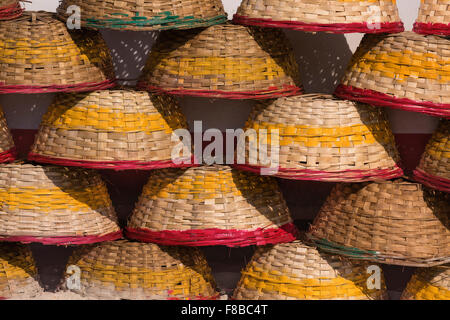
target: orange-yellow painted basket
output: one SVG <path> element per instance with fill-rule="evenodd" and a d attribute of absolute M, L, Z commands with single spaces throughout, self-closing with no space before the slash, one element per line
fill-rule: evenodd
<path fill-rule="evenodd" d="M 403 300 L 450 300 L 450 265 L 443 266 L 418 269 L 412 277 L 404 291 L 401 298 Z"/>

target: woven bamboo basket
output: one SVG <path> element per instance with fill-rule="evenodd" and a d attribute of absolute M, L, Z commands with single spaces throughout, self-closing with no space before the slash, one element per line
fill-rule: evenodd
<path fill-rule="evenodd" d="M 422 268 L 418 269 L 409 282 L 401 297 L 402 300 L 450 300 L 450 264 L 445 266 L 441 266 L 428 268 Z"/>
<path fill-rule="evenodd" d="M 27 247 L 22 245 L 7 243 L 0 243 L 0 299 L 16 299 L 33 298 L 43 291 L 39 283 L 37 271 L 31 250 Z"/>
<path fill-rule="evenodd" d="M 364 262 L 352 262 L 339 256 L 319 252 L 316 248 L 297 240 L 291 243 L 258 247 L 252 259 L 243 272 L 233 297 L 237 300 L 371 300 L 388 298 L 383 276 L 380 272 L 380 290 L 367 286 L 371 275 L 368 271 L 369 264 Z"/>
<path fill-rule="evenodd" d="M 450 192 L 450 120 L 442 120 L 437 130 L 429 141 L 424 154 L 423 154 L 419 165 L 414 172 L 415 179 L 427 186 L 446 192 Z"/>
<path fill-rule="evenodd" d="M 103 299 L 134 299 L 145 300 L 206 299 L 217 299 L 219 295 L 215 289 L 215 282 L 205 257 L 197 248 L 175 247 L 168 247 L 145 243 L 133 242 L 125 240 L 120 240 L 88 246 L 84 246 L 77 249 L 70 258 L 68 265 L 69 277 L 79 277 L 81 287 L 77 288 L 72 286 L 70 289 L 90 298 Z M 78 273 L 73 271 L 77 269 L 69 266 L 75 266 L 79 268 Z"/>
<path fill-rule="evenodd" d="M 294 241 L 297 234 L 297 229 L 293 224 L 286 204 L 275 179 L 268 177 L 263 177 L 231 169 L 227 166 L 205 166 L 186 169 L 163 169 L 152 172 L 148 182 L 143 191 L 129 220 L 127 230 L 127 237 L 138 240 L 166 245 L 201 246 L 222 245 L 233 247 L 240 247 L 254 245 L 271 244 Z"/>
<path fill-rule="evenodd" d="M 178 143 L 170 140 L 175 130 L 187 128 L 187 123 L 175 99 L 168 96 L 153 96 L 146 92 L 121 89 L 97 91 L 89 93 L 71 93 L 59 94 L 44 116 L 34 143 L 28 158 L 36 161 L 61 165 L 86 167 L 99 169 L 103 168 L 119 170 L 130 169 L 149 169 L 184 166 L 192 159 L 171 159 L 171 150 Z"/>
<path fill-rule="evenodd" d="M 419 10 L 419 15 L 414 25 L 414 31 L 421 34 L 450 35 L 450 0 L 421 0 L 421 6 Z"/>
<path fill-rule="evenodd" d="M 410 32 L 389 35 L 366 35 L 354 55 L 340 85 L 336 90 L 335 94 L 341 98 L 363 102 L 375 105 L 423 113 L 444 118 L 450 118 L 450 40 L 439 36 L 425 36 Z"/>
<path fill-rule="evenodd" d="M 420 184 L 399 179 L 394 181 L 377 182 L 358 184 L 338 184 L 331 193 L 319 212 L 309 230 L 308 237 L 312 240 L 322 249 L 329 252 L 336 253 L 356 259 L 361 259 L 390 264 L 408 266 L 426 267 L 444 264 L 450 262 L 450 218 L 449 194 L 425 188 Z"/>
<path fill-rule="evenodd" d="M 14 19 L 19 17 L 23 14 L 23 10 L 18 0 L 0 0 L 0 20 L 7 20 Z"/>
<path fill-rule="evenodd" d="M 0 241 L 21 242 L 25 243 L 38 242 L 45 244 L 52 244 L 63 245 L 91 243 L 116 239 L 121 237 L 121 232 L 117 224 L 117 219 L 105 185 L 98 174 L 92 171 L 75 168 L 70 169 L 65 167 L 43 166 L 19 163 L 0 165 Z"/>
<path fill-rule="evenodd" d="M 24 93 L 71 92 L 88 91 L 104 89 L 114 86 L 114 74 L 112 60 L 107 46 L 100 34 L 95 31 L 74 31 L 69 33 L 64 23 L 57 20 L 53 14 L 42 11 L 38 12 L 25 12 L 23 16 L 13 20 L 0 22 L 0 94 L 7 93 Z"/>
<path fill-rule="evenodd" d="M 81 26 L 90 28 L 101 29 L 107 28 L 109 29 L 132 30 L 138 31 L 143 30 L 189 29 L 208 26 L 223 23 L 227 21 L 227 17 L 222 4 L 221 0 L 197 0 L 193 1 L 157 0 L 126 0 L 122 1 L 108 0 L 62 0 L 57 10 L 58 17 L 64 21 L 68 19 L 73 12 L 67 10 L 72 5 L 77 5 L 80 9 L 81 21 Z"/>
<path fill-rule="evenodd" d="M 404 31 L 403 23 L 401 22 L 395 0 L 274 0 L 243 0 L 234 17 L 234 22 L 247 25 L 286 28 L 296 30 L 314 32 L 321 31 L 335 33 L 395 33 Z"/>
<path fill-rule="evenodd" d="M 283 97 L 276 100 L 259 102 L 253 109 L 245 126 L 245 134 L 240 137 L 237 150 L 236 168 L 257 173 L 263 169 L 276 168 L 272 175 L 281 178 L 303 180 L 336 181 L 349 181 L 358 182 L 372 180 L 389 179 L 403 175 L 403 171 L 397 164 L 400 160 L 390 128 L 389 123 L 382 109 L 358 103 L 337 99 L 327 95 L 309 94 L 293 97 Z M 278 130 L 279 139 L 277 143 L 273 130 Z M 252 130 L 257 134 L 253 136 L 246 134 Z M 267 131 L 267 139 L 263 133 Z"/>
<path fill-rule="evenodd" d="M 2 108 L 0 106 L 0 163 L 10 162 L 16 159 L 17 154 L 13 139 L 11 134 L 8 128 L 6 119 L 3 112 Z"/>
<path fill-rule="evenodd" d="M 300 83 L 298 67 L 293 54 L 293 50 L 282 31 L 223 24 L 214 26 L 204 29 L 198 29 L 183 31 L 167 31 L 162 33 L 153 47 L 138 85 L 140 88 L 159 93 L 163 92 L 171 94 L 236 99 L 264 99 L 290 95 L 296 95 L 302 93 L 302 87 Z"/>

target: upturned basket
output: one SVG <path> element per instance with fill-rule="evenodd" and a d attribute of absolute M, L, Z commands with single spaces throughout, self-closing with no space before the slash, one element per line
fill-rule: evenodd
<path fill-rule="evenodd" d="M 165 0 L 127 0 L 123 1 L 107 0 L 62 0 L 57 10 L 58 17 L 64 21 L 69 20 L 74 11 L 68 10 L 70 6 L 75 5 L 80 8 L 81 26 L 96 29 L 113 29 L 141 31 L 147 30 L 186 29 L 202 27 L 223 23 L 227 21 L 227 17 L 222 4 L 221 0 L 203 0 L 187 1 Z"/>
<path fill-rule="evenodd" d="M 419 268 L 412 277 L 402 295 L 401 300 L 450 300 L 450 265 L 441 266 L 428 268 Z"/>
<path fill-rule="evenodd" d="M 116 216 L 106 186 L 96 172 L 82 169 L 51 166 L 43 166 L 19 163 L 0 165 L 0 241 L 4 241 L 28 243 L 35 242 L 54 245 L 84 244 L 117 239 L 121 237 L 121 232 L 118 226 Z"/>
<path fill-rule="evenodd" d="M 414 26 L 413 30 L 418 33 L 423 34 L 450 35 L 450 0 L 421 0 L 421 5 L 419 10 L 419 14 Z"/>
<path fill-rule="evenodd" d="M 0 21 L 3 20 L 9 20 L 17 18 L 21 16 L 23 12 L 23 10 L 19 2 L 19 0 L 0 0 Z"/>
<path fill-rule="evenodd" d="M 237 300 L 376 300 L 388 298 L 383 275 L 380 268 L 380 281 L 371 287 L 367 286 L 370 281 L 369 263 L 359 261 L 352 262 L 339 256 L 319 252 L 315 247 L 306 244 L 298 240 L 292 243 L 263 246 L 257 249 L 249 264 L 242 272 L 242 276 L 234 293 L 233 298 Z M 376 290 L 376 285 L 380 286 Z"/>
<path fill-rule="evenodd" d="M 25 12 L 22 17 L 13 20 L 0 22 L 0 94 L 9 93 L 24 93 L 73 92 L 99 90 L 114 86 L 115 79 L 112 61 L 108 47 L 99 33 L 95 31 L 82 31 L 78 30 L 69 32 L 63 22 L 57 20 L 54 14 L 41 11 L 37 12 Z"/>
<path fill-rule="evenodd" d="M 8 130 L 7 122 L 3 110 L 0 105 L 0 163 L 10 162 L 15 160 L 17 156 L 16 148 L 15 148 L 13 139 L 9 129 Z"/>
<path fill-rule="evenodd" d="M 374 262 L 405 266 L 428 267 L 444 264 L 450 262 L 450 217 L 449 194 L 429 189 L 420 184 L 398 179 L 394 181 L 375 182 L 358 184 L 338 184 L 332 191 L 313 222 L 307 235 L 320 248 L 331 253 L 335 253 L 355 259 L 369 260 Z"/>
<path fill-rule="evenodd" d="M 215 289 L 215 282 L 207 262 L 201 251 L 196 248 L 158 246 L 154 244 L 134 242 L 126 240 L 117 240 L 78 248 L 69 259 L 67 267 L 68 272 L 66 282 L 74 285 L 66 285 L 69 289 L 89 298 L 100 299 L 157 300 L 183 300 L 188 299 L 197 300 L 216 299 L 220 296 Z M 76 287 L 78 281 L 79 287 Z"/>
<path fill-rule="evenodd" d="M 222 24 L 203 29 L 197 29 L 182 31 L 166 31 L 162 33 L 153 47 L 138 85 L 140 88 L 159 93 L 234 99 L 266 99 L 282 96 L 302 94 L 302 87 L 300 83 L 298 66 L 293 55 L 293 50 L 282 30 L 247 27 L 229 24 Z"/>
<path fill-rule="evenodd" d="M 263 169 L 275 168 L 273 175 L 280 178 L 304 180 L 360 182 L 374 180 L 389 179 L 402 176 L 404 171 L 397 165 L 400 160 L 388 121 L 382 109 L 359 103 L 336 99 L 329 95 L 310 94 L 292 97 L 283 97 L 276 100 L 268 100 L 257 103 L 251 113 L 244 129 L 245 134 L 239 137 L 235 168 L 259 173 Z M 256 133 L 252 137 L 249 133 L 252 129 Z M 276 142 L 276 132 L 279 137 Z"/>
<path fill-rule="evenodd" d="M 119 90 L 106 90 L 87 93 L 71 93 L 59 94 L 44 116 L 34 143 L 28 158 L 35 161 L 70 166 L 79 166 L 88 168 L 121 170 L 128 169 L 150 169 L 187 166 L 191 159 L 171 159 L 171 151 L 179 141 L 171 141 L 175 129 L 187 129 L 188 125 L 175 99 L 168 96 L 162 96 L 150 95 L 147 91 Z"/>
<path fill-rule="evenodd" d="M 298 231 L 292 222 L 288 208 L 274 178 L 260 176 L 231 169 L 229 166 L 203 166 L 184 169 L 163 169 L 152 172 L 144 189 L 129 220 L 126 232 L 128 238 L 165 245 L 202 246 L 223 245 L 231 247 L 271 244 L 294 241 Z"/>
<path fill-rule="evenodd" d="M 43 291 L 39 284 L 37 271 L 31 250 L 27 247 L 19 244 L 1 243 L 0 246 L 0 299 L 18 299 L 33 298 Z"/>
<path fill-rule="evenodd" d="M 417 168 L 415 169 L 414 174 L 416 180 L 430 187 L 446 192 L 450 192 L 450 120 L 442 120 L 437 130 L 428 143 L 425 151 Z"/>
<path fill-rule="evenodd" d="M 335 33 L 394 33 L 404 31 L 403 23 L 401 22 L 395 0 L 281 0 L 277 1 L 269 0 L 243 0 L 234 17 L 233 21 L 241 24 L 257 26 L 286 28 L 295 30 L 315 32 L 321 31 Z"/>
<path fill-rule="evenodd" d="M 366 35 L 352 58 L 346 73 L 336 90 L 335 94 L 341 98 L 363 102 L 378 106 L 388 107 L 423 113 L 444 118 L 450 118 L 450 40 L 442 37 L 432 35 L 428 36 L 420 35 L 413 32 L 405 32 L 391 35 Z"/>

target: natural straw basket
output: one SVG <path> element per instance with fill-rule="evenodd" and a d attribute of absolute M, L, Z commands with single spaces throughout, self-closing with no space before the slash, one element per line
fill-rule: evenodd
<path fill-rule="evenodd" d="M 364 262 L 351 262 L 339 256 L 322 253 L 315 248 L 297 240 L 291 243 L 259 247 L 244 271 L 232 298 L 239 300 L 363 300 L 384 299 L 388 297 L 382 273 L 380 275 L 380 289 L 369 289 L 367 283 L 371 274 L 368 271 L 369 264 Z"/>
<path fill-rule="evenodd" d="M 221 0 L 197 0 L 193 1 L 163 0 L 126 0 L 122 1 L 108 0 L 63 0 L 57 10 L 58 16 L 64 21 L 71 19 L 68 19 L 73 12 L 67 11 L 68 7 L 75 5 L 80 8 L 81 20 L 81 26 L 98 29 L 108 28 L 109 29 L 132 30 L 153 30 L 176 29 L 186 29 L 209 26 L 227 21 L 227 17 L 222 4 Z"/>
<path fill-rule="evenodd" d="M 7 20 L 14 19 L 19 17 L 23 14 L 23 10 L 18 0 L 0 0 L 0 20 Z"/>
<path fill-rule="evenodd" d="M 327 95 L 310 94 L 294 97 L 283 97 L 276 100 L 259 102 L 253 109 L 245 127 L 248 138 L 243 134 L 238 142 L 236 168 L 260 173 L 261 168 L 276 168 L 272 175 L 280 178 L 304 180 L 335 181 L 348 181 L 357 182 L 392 178 L 402 176 L 404 172 L 396 165 L 400 160 L 384 110 L 358 103 L 337 99 Z M 278 130 L 279 144 L 274 139 L 273 130 Z M 272 164 L 265 161 L 264 152 L 267 152 L 267 160 L 272 158 Z M 247 134 L 251 129 L 257 133 L 253 136 Z M 267 131 L 267 140 L 265 140 L 263 129 Z M 279 158 L 276 162 L 276 153 Z"/>
<path fill-rule="evenodd" d="M 377 182 L 358 184 L 339 184 L 335 187 L 322 207 L 309 231 L 308 235 L 321 249 L 356 259 L 363 259 L 383 263 L 407 266 L 431 266 L 443 264 L 450 262 L 450 211 L 448 194 L 426 188 L 419 184 L 399 179 L 394 181 Z"/>
<path fill-rule="evenodd" d="M 24 93 L 69 92 L 88 91 L 104 89 L 114 86 L 114 75 L 112 61 L 109 50 L 100 34 L 95 31 L 74 31 L 69 33 L 64 23 L 57 20 L 53 14 L 45 12 L 25 12 L 23 16 L 14 20 L 0 22 L 0 93 Z"/>
<path fill-rule="evenodd" d="M 402 300 L 450 300 L 450 264 L 445 266 L 441 266 L 429 268 L 422 268 L 418 269 L 409 282 L 401 297 Z"/>
<path fill-rule="evenodd" d="M 437 130 L 432 137 L 427 146 L 419 165 L 414 172 L 415 179 L 427 186 L 446 192 L 450 192 L 450 120 L 442 120 Z"/>
<path fill-rule="evenodd" d="M 298 231 L 293 224 L 286 204 L 275 179 L 268 177 L 263 177 L 234 170 L 227 166 L 205 166 L 186 169 L 163 169 L 152 172 L 147 185 L 145 186 L 128 224 L 127 231 L 127 236 L 137 240 L 167 245 L 201 246 L 222 245 L 233 247 L 270 244 L 293 241 Z"/>
<path fill-rule="evenodd" d="M 390 35 L 366 35 L 355 54 L 341 83 L 336 90 L 335 94 L 341 98 L 369 103 L 378 106 L 383 106 L 428 114 L 445 118 L 450 118 L 450 40 L 439 36 L 425 36 L 409 32 Z"/>
<path fill-rule="evenodd" d="M 156 92 L 165 92 L 171 94 L 236 99 L 265 99 L 274 97 L 300 94 L 303 90 L 300 84 L 298 67 L 293 54 L 293 50 L 286 37 L 281 31 L 247 27 L 227 24 L 213 26 L 205 29 L 197 29 L 185 31 L 166 31 L 162 33 L 153 47 L 138 86 L 144 89 Z"/>
<path fill-rule="evenodd" d="M 0 106 L 0 163 L 10 162 L 16 159 L 17 154 L 13 139 L 11 134 L 8 128 L 5 116 L 3 111 Z"/>
<path fill-rule="evenodd" d="M 70 169 L 65 167 L 31 165 L 31 164 L 14 163 L 12 164 L 0 165 L 0 241 L 16 241 L 25 243 L 36 242 L 63 245 L 91 243 L 116 239 L 121 237 L 121 232 L 117 224 L 117 219 L 105 185 L 98 174 L 92 171 L 75 168 Z"/>
<path fill-rule="evenodd" d="M 419 11 L 419 15 L 414 25 L 414 31 L 418 33 L 425 34 L 450 35 L 450 0 L 421 0 L 421 6 Z"/>
<path fill-rule="evenodd" d="M 120 90 L 107 90 L 88 93 L 77 93 L 59 94 L 44 116 L 29 157 L 30 160 L 61 165 L 76 166 L 99 169 L 103 168 L 119 170 L 130 169 L 150 169 L 185 166 L 183 163 L 177 164 L 171 160 L 171 150 L 178 142 L 170 141 L 175 130 L 187 128 L 187 123 L 175 99 L 168 96 L 153 96 L 146 92 L 122 89 Z M 188 162 L 192 163 L 190 156 L 189 159 L 173 159 Z"/>
<path fill-rule="evenodd" d="M 175 247 L 166 247 L 153 244 L 142 243 L 121 240 L 81 247 L 74 252 L 68 263 L 68 267 L 75 266 L 82 272 L 73 274 L 72 277 L 80 277 L 80 288 L 72 289 L 90 298 L 103 299 L 166 299 L 170 300 L 177 299 L 218 299 L 218 294 L 215 290 L 215 283 L 205 257 L 197 248 Z M 72 267 L 67 270 L 77 269 Z"/>
<path fill-rule="evenodd" d="M 394 33 L 404 31 L 403 23 L 401 22 L 395 0 L 276 0 L 243 0 L 234 17 L 233 21 L 241 24 L 268 27 L 274 27 L 313 32 L 322 31 L 334 33 Z"/>

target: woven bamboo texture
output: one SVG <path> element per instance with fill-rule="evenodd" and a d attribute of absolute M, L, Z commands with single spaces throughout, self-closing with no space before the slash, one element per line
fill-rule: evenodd
<path fill-rule="evenodd" d="M 422 268 L 418 269 L 409 282 L 401 297 L 402 300 L 450 300 L 450 265 L 443 266 L 428 268 Z"/>
<path fill-rule="evenodd" d="M 333 190 L 319 212 L 310 228 L 308 235 L 321 249 L 356 259 L 363 259 L 383 263 L 407 266 L 425 267 L 439 265 L 450 262 L 450 211 L 448 194 L 426 188 L 419 184 L 400 179 L 393 181 L 377 182 L 358 184 L 338 184 Z"/>
<path fill-rule="evenodd" d="M 319 252 L 316 248 L 297 241 L 285 244 L 271 245 L 257 248 L 256 252 L 247 266 L 242 272 L 242 276 L 234 293 L 233 298 L 237 300 L 366 300 L 383 299 L 387 298 L 387 293 L 383 275 L 381 273 L 380 289 L 369 289 L 367 284 L 370 274 L 367 270 L 369 264 L 364 262 L 351 262 L 336 255 L 332 255 Z"/>
<path fill-rule="evenodd" d="M 254 143 L 255 138 L 250 136 L 245 142 L 245 164 L 239 164 L 242 160 L 238 159 L 236 168 L 255 172 L 259 172 L 262 167 L 269 167 L 277 164 L 265 164 L 265 158 L 261 158 L 262 150 L 267 150 L 267 159 L 273 159 L 272 153 L 279 153 L 278 170 L 274 175 L 281 178 L 304 180 L 335 181 L 362 181 L 386 179 L 402 176 L 403 172 L 397 165 L 400 160 L 388 121 L 382 109 L 358 103 L 337 99 L 327 95 L 310 94 L 292 97 L 283 97 L 276 100 L 270 100 L 259 102 L 253 109 L 245 126 L 245 130 L 255 130 L 258 136 L 258 145 Z M 273 130 L 278 130 L 279 138 L 279 145 L 272 146 Z M 267 139 L 260 133 L 266 130 L 267 134 Z"/>
<path fill-rule="evenodd" d="M 390 35 L 366 35 L 354 55 L 340 85 L 336 90 L 335 94 L 341 98 L 363 102 L 375 105 L 388 107 L 423 113 L 444 118 L 450 118 L 450 40 L 439 36 L 425 36 L 409 32 Z"/>
<path fill-rule="evenodd" d="M 418 33 L 425 34 L 450 35 L 450 0 L 421 0 L 421 6 L 419 10 L 419 15 L 414 25 L 414 31 Z"/>
<path fill-rule="evenodd" d="M 286 204 L 275 179 L 268 177 L 263 177 L 231 169 L 227 166 L 205 166 L 186 169 L 163 169 L 152 172 L 131 216 L 127 228 L 127 237 L 166 245 L 206 246 L 215 245 L 225 245 L 230 247 L 267 244 L 272 243 L 287 242 L 295 240 L 297 230 L 293 224 Z"/>
<path fill-rule="evenodd" d="M 40 242 L 44 244 L 81 244 L 120 238 L 120 230 L 117 224 L 117 219 L 106 186 L 97 173 L 81 169 L 50 166 L 42 166 L 18 163 L 0 165 L 0 241 Z"/>
<path fill-rule="evenodd" d="M 160 300 L 167 299 L 215 299 L 219 296 L 215 289 L 215 282 L 205 257 L 197 248 L 175 247 L 167 247 L 150 244 L 121 240 L 81 247 L 75 251 L 68 261 L 68 266 L 75 265 L 81 269 L 80 278 L 81 287 L 78 291 L 86 297 L 99 299 L 156 299 Z"/>
<path fill-rule="evenodd" d="M 28 247 L 16 244 L 4 243 L 0 243 L 0 298 L 10 299 L 31 298 L 39 294 L 42 290 L 39 284 L 37 271 L 31 250 Z"/>
<path fill-rule="evenodd" d="M 138 85 L 141 88 L 159 93 L 164 92 L 171 94 L 236 99 L 265 99 L 274 97 L 300 94 L 302 90 L 299 78 L 298 66 L 293 55 L 293 50 L 284 34 L 279 30 L 271 30 L 260 28 L 252 28 L 228 24 L 214 26 L 204 29 L 197 29 L 185 31 L 167 31 L 162 33 L 153 47 Z"/>
<path fill-rule="evenodd" d="M 67 13 L 67 8 L 74 4 L 80 8 L 81 20 L 81 25 L 85 27 L 99 29 L 107 28 L 110 29 L 133 30 L 156 30 L 179 29 L 186 29 L 202 27 L 223 23 L 227 21 L 227 17 L 222 4 L 220 0 L 136 0 L 126 0 L 122 1 L 108 0 L 63 0 L 57 10 L 58 16 L 64 21 L 69 18 L 71 13 Z"/>
<path fill-rule="evenodd" d="M 278 27 L 311 32 L 322 31 L 336 33 L 349 33 L 353 32 L 366 33 L 392 33 L 404 31 L 403 23 L 401 22 L 395 0 L 299 0 L 243 0 L 234 17 L 234 21 L 241 24 L 270 27 Z"/>
<path fill-rule="evenodd" d="M 0 0 L 0 21 L 3 20 L 8 20 L 17 18 L 21 16 L 23 12 L 23 10 L 18 0 Z"/>
<path fill-rule="evenodd" d="M 425 151 L 418 166 L 414 172 L 415 178 L 418 181 L 430 187 L 446 192 L 450 192 L 450 120 L 442 120 L 437 130 L 428 143 Z"/>
<path fill-rule="evenodd" d="M 10 162 L 14 161 L 17 155 L 12 136 L 8 128 L 5 116 L 3 110 L 0 105 L 0 163 Z"/>
<path fill-rule="evenodd" d="M 187 123 L 175 99 L 168 96 L 161 96 L 151 95 L 144 91 L 137 91 L 122 89 L 97 91 L 89 93 L 69 93 L 59 94 L 44 116 L 29 157 L 30 160 L 61 165 L 70 165 L 92 168 L 106 168 L 119 170 L 126 169 L 151 169 L 178 166 L 171 160 L 171 151 L 178 142 L 170 141 L 174 130 L 181 129 L 187 129 Z"/>
<path fill-rule="evenodd" d="M 64 23 L 57 20 L 53 14 L 40 11 L 41 12 L 25 12 L 23 16 L 17 19 L 0 22 L 0 93 L 31 93 L 91 91 L 98 89 L 104 89 L 114 86 L 114 74 L 112 62 L 108 47 L 99 33 L 95 31 L 76 31 L 69 33 Z"/>

